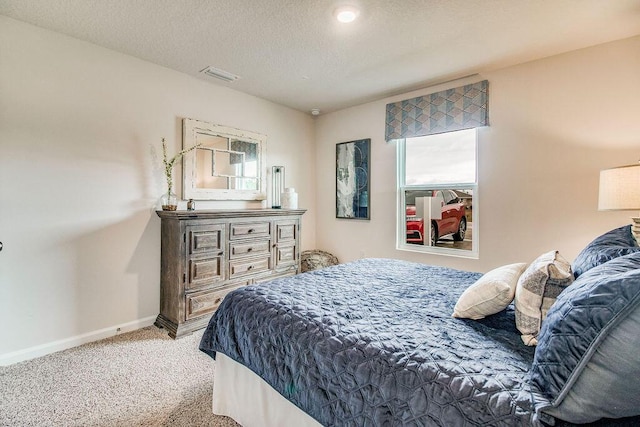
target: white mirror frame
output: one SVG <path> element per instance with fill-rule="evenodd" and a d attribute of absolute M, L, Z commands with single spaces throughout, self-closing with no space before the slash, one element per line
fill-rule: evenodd
<path fill-rule="evenodd" d="M 183 198 L 198 200 L 266 200 L 266 194 L 266 136 L 256 133 L 186 118 L 183 121 L 183 148 L 188 148 L 197 144 L 197 135 L 202 134 L 212 136 L 219 136 L 227 138 L 233 138 L 256 143 L 258 144 L 258 152 L 259 190 L 210 189 L 206 188 L 197 188 L 196 163 L 196 150 L 192 150 L 183 157 Z"/>

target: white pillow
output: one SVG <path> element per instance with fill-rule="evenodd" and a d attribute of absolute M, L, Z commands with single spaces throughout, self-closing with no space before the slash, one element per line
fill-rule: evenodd
<path fill-rule="evenodd" d="M 454 308 L 453 317 L 460 318 L 467 318 L 475 320 L 481 319 L 489 315 L 497 313 L 505 309 L 514 300 L 518 279 L 527 267 L 527 263 L 517 263 L 500 267 L 490 271 L 485 274 L 472 285 L 464 291 L 458 300 Z"/>

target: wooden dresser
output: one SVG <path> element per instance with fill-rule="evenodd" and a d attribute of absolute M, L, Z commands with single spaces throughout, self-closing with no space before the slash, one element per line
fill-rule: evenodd
<path fill-rule="evenodd" d="M 212 314 L 222 301 L 225 295 L 238 287 L 300 273 L 300 240 L 301 218 L 306 210 L 262 209 L 239 210 L 156 211 L 161 220 L 161 278 L 160 311 L 155 324 L 168 330 L 171 337 L 178 338 L 206 326 Z"/>

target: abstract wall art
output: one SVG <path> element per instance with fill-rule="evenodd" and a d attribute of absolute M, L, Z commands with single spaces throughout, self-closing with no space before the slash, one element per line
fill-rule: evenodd
<path fill-rule="evenodd" d="M 336 144 L 336 218 L 357 219 L 370 219 L 370 208 L 371 204 L 370 195 L 370 138 Z"/>

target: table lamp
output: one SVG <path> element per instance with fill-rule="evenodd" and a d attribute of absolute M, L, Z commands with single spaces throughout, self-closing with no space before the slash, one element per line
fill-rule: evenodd
<path fill-rule="evenodd" d="M 607 169 L 600 172 L 599 195 L 598 210 L 633 210 L 640 211 L 640 164 Z M 640 246 L 640 217 L 632 217 L 632 233 L 636 241 Z"/>

